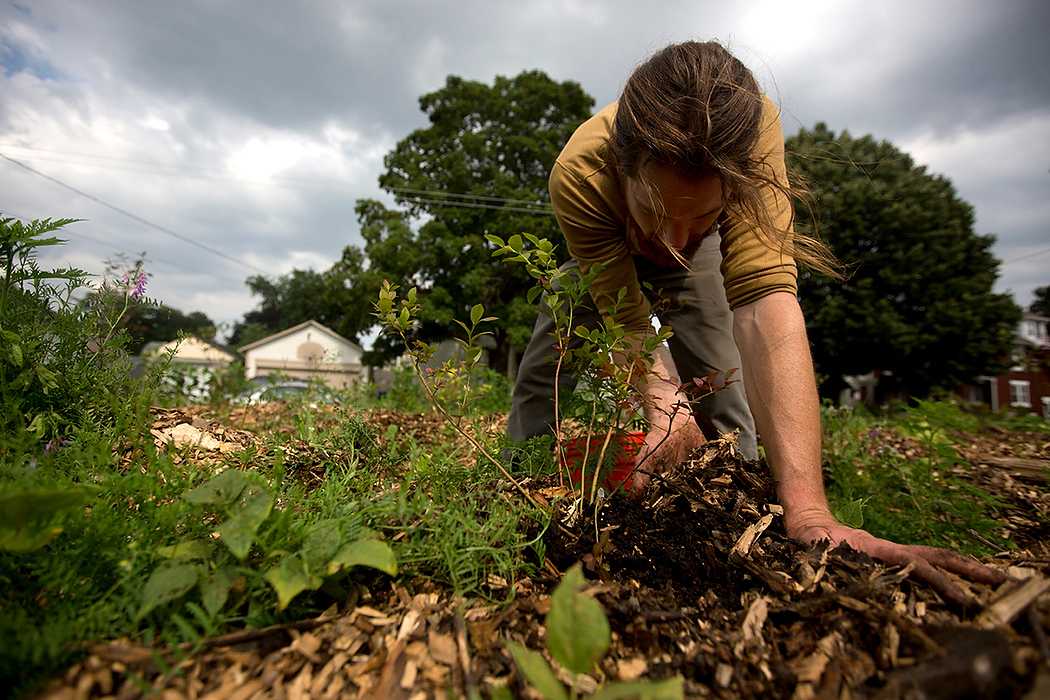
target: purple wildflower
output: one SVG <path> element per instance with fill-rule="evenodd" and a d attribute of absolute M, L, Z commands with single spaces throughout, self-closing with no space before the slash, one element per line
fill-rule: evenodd
<path fill-rule="evenodd" d="M 878 428 L 874 428 L 869 434 L 868 438 L 872 440 L 873 440 L 877 439 L 879 435 L 879 431 Z"/>
<path fill-rule="evenodd" d="M 52 452 L 56 452 L 64 446 L 68 444 L 69 440 L 59 440 L 51 439 L 45 444 L 44 451 L 45 454 L 51 454 Z"/>
<path fill-rule="evenodd" d="M 144 271 L 140 271 L 136 283 L 135 287 L 131 294 L 131 298 L 134 300 L 138 300 L 144 293 L 147 283 L 147 276 Z"/>

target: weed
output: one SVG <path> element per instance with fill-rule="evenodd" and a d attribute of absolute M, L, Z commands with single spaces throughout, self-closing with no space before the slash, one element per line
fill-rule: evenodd
<path fill-rule="evenodd" d="M 542 654 L 514 642 L 507 643 L 517 665 L 530 684 L 547 700 L 567 700 L 579 697 L 579 680 L 582 675 L 589 673 L 605 654 L 611 643 L 611 633 L 608 620 L 600 605 L 584 593 L 585 583 L 579 564 L 568 571 L 552 595 L 550 609 L 545 619 L 547 648 L 549 654 L 569 675 L 569 683 L 563 683 Z M 684 680 L 680 675 L 661 681 L 612 682 L 599 687 L 591 698 L 639 698 L 647 700 L 668 700 L 684 698 Z"/>

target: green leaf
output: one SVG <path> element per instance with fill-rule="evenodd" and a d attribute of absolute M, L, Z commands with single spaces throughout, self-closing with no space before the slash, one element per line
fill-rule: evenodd
<path fill-rule="evenodd" d="M 199 505 L 221 503 L 230 503 L 238 498 L 250 480 L 247 474 L 237 469 L 228 469 L 204 484 L 184 494 L 183 499 L 192 504 Z"/>
<path fill-rule="evenodd" d="M 236 515 L 220 525 L 216 530 L 230 551 L 237 557 L 242 560 L 246 558 L 259 528 L 271 511 L 274 497 L 261 484 L 249 484 L 245 492 L 245 502 L 243 508 Z"/>
<path fill-rule="evenodd" d="M 205 541 L 201 540 L 189 540 L 172 545 L 159 548 L 155 552 L 160 556 L 169 559 L 207 559 L 210 553 L 211 549 Z"/>
<path fill-rule="evenodd" d="M 484 308 L 482 304 L 477 304 L 472 307 L 470 314 L 470 318 L 472 325 L 476 326 L 481 320 L 484 314 Z"/>
<path fill-rule="evenodd" d="M 311 569 L 322 567 L 336 554 L 342 544 L 343 534 L 341 521 L 334 519 L 326 519 L 310 526 L 305 533 L 303 544 L 300 551 Z"/>
<path fill-rule="evenodd" d="M 153 572 L 144 585 L 142 596 L 142 604 L 135 619 L 140 620 L 152 610 L 185 594 L 197 584 L 199 576 L 199 571 L 197 565 L 185 563 L 179 563 L 159 568 Z"/>
<path fill-rule="evenodd" d="M 264 576 L 274 589 L 278 597 L 278 610 L 284 610 L 295 596 L 305 590 L 316 590 L 321 584 L 321 578 L 311 576 L 303 559 L 299 554 L 293 554 L 282 559 L 279 565 L 267 571 Z"/>
<path fill-rule="evenodd" d="M 396 575 L 398 568 L 395 554 L 387 544 L 373 539 L 362 539 L 344 545 L 328 564 L 326 572 L 330 575 L 336 573 L 341 569 L 356 566 L 365 566 L 382 571 L 392 576 Z"/>
<path fill-rule="evenodd" d="M 548 633 L 548 648 L 555 659 L 573 673 L 580 674 L 589 672 L 606 651 L 611 643 L 611 633 L 609 623 L 601 607 L 596 601 L 582 593 L 585 583 L 581 565 L 577 564 L 569 570 L 552 595 L 551 608 L 546 618 L 546 625 Z"/>
<path fill-rule="evenodd" d="M 229 594 L 237 578 L 237 571 L 235 567 L 227 566 L 212 571 L 200 581 L 202 603 L 210 616 L 216 616 L 225 604 Z"/>
<path fill-rule="evenodd" d="M 863 507 L 868 499 L 863 498 L 850 501 L 840 508 L 834 509 L 833 513 L 838 521 L 847 526 L 859 529 L 863 527 L 864 520 L 863 513 Z"/>
<path fill-rule="evenodd" d="M 513 642 L 508 642 L 507 646 L 519 668 L 530 684 L 548 700 L 568 700 L 569 695 L 565 687 L 557 678 L 545 659 L 540 653 Z"/>
<path fill-rule="evenodd" d="M 24 361 L 21 345 L 16 343 L 11 346 L 9 350 L 12 362 L 16 367 L 21 367 Z"/>
<path fill-rule="evenodd" d="M 44 385 L 45 393 L 49 390 L 58 388 L 57 376 L 48 368 L 42 365 L 36 365 L 35 369 L 37 376 L 42 384 Z"/>
<path fill-rule="evenodd" d="M 675 677 L 655 682 L 646 681 L 618 682 L 612 683 L 601 688 L 591 696 L 592 700 L 682 700 L 684 696 L 684 678 L 680 676 Z"/>
<path fill-rule="evenodd" d="M 43 489 L 25 492 L 8 493 L 0 498 L 0 551 L 27 552 L 42 547 L 63 530 L 60 520 L 67 514 L 80 508 L 99 490 L 84 485 L 59 489 Z"/>

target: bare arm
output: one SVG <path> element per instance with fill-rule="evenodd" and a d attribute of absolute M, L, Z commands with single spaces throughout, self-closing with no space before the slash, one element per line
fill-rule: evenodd
<path fill-rule="evenodd" d="M 741 354 L 748 399 L 784 511 L 784 524 L 789 536 L 804 541 L 830 540 L 833 545 L 845 542 L 855 549 L 894 565 L 916 564 L 912 575 L 929 584 L 945 598 L 961 604 L 971 603 L 967 596 L 935 567 L 940 567 L 977 581 L 995 584 L 1006 580 L 1004 575 L 962 555 L 939 548 L 901 545 L 874 537 L 865 531 L 847 527 L 837 522 L 830 511 L 823 488 L 819 402 L 803 317 L 796 298 L 781 291 L 739 308 L 734 313 L 734 335 Z"/>
<path fill-rule="evenodd" d="M 832 517 L 824 492 L 821 467 L 821 433 L 818 395 L 803 317 L 794 295 L 782 292 L 767 296 L 734 311 L 734 336 L 741 353 L 747 397 L 776 484 L 777 492 L 785 509 L 785 524 L 789 535 L 797 537 L 807 521 L 824 521 Z"/>

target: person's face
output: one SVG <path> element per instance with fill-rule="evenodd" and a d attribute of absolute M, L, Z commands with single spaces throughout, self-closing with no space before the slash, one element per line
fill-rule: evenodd
<path fill-rule="evenodd" d="M 625 178 L 625 191 L 628 210 L 646 237 L 653 239 L 662 238 L 671 247 L 681 252 L 690 241 L 695 241 L 713 225 L 723 208 L 723 194 L 720 180 L 714 175 L 693 177 L 664 165 L 651 162 L 643 166 L 642 174 L 652 187 L 647 190 L 639 178 Z"/>

